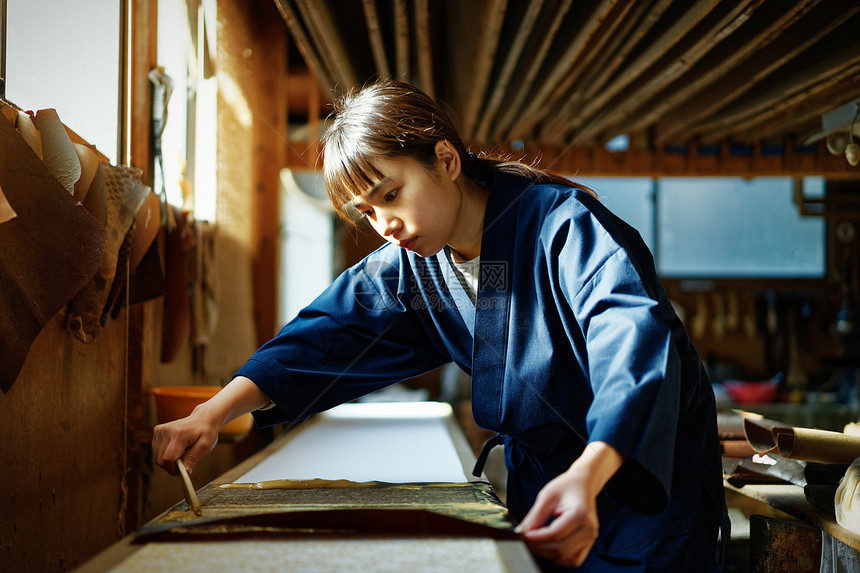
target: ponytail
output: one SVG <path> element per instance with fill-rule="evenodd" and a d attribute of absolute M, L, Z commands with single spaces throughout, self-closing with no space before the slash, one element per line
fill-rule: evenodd
<path fill-rule="evenodd" d="M 514 175 L 535 183 L 544 184 L 552 184 L 580 188 L 593 195 L 596 195 L 590 188 L 575 182 L 563 176 L 548 170 L 535 167 L 499 154 L 492 154 L 481 152 L 480 156 L 472 152 L 468 152 L 467 156 L 463 160 L 463 173 L 480 183 L 487 182 L 491 177 L 494 170 Z"/>

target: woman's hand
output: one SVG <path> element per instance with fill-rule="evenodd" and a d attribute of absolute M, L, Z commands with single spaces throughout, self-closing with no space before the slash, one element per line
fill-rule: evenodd
<path fill-rule="evenodd" d="M 189 474 L 200 460 L 210 452 L 216 445 L 221 424 L 206 414 L 205 404 L 200 404 L 188 417 L 155 426 L 153 434 L 152 451 L 154 462 L 173 475 L 178 475 L 176 459 L 181 458 Z"/>
<path fill-rule="evenodd" d="M 153 433 L 152 452 L 154 462 L 173 475 L 179 475 L 175 461 L 181 457 L 189 474 L 200 460 L 212 450 L 217 443 L 219 430 L 230 421 L 248 412 L 262 408 L 269 403 L 269 398 L 248 378 L 239 376 L 235 378 L 212 398 L 196 407 L 188 417 L 156 426 Z"/>
<path fill-rule="evenodd" d="M 534 504 L 519 526 L 518 530 L 531 551 L 536 554 L 550 559 L 561 565 L 577 567 L 583 563 L 597 537 L 599 526 L 595 500 L 596 495 L 592 495 L 579 476 L 573 475 L 568 471 L 551 481 L 540 491 Z"/>
<path fill-rule="evenodd" d="M 603 442 L 593 442 L 588 445 L 583 453 L 568 470 L 549 482 L 538 494 L 535 502 L 517 529 L 532 552 L 564 566 L 578 567 L 585 561 L 598 535 L 599 523 L 596 505 L 596 497 L 603 487 L 624 461 L 624 457 L 611 446 Z"/>

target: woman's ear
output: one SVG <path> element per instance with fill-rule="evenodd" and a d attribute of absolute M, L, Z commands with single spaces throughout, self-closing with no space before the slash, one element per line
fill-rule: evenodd
<path fill-rule="evenodd" d="M 461 164 L 460 157 L 453 145 L 447 140 L 440 140 L 435 145 L 435 151 L 437 159 L 437 168 L 443 171 L 446 177 L 453 181 L 457 179 L 461 171 Z"/>

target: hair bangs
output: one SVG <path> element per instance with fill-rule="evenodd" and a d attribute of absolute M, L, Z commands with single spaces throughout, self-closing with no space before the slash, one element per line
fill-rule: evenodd
<path fill-rule="evenodd" d="M 324 177 L 327 191 L 333 206 L 342 214 L 346 213 L 351 214 L 349 207 L 353 199 L 365 193 L 382 175 L 370 160 L 370 154 L 359 152 L 346 152 L 338 142 L 329 141 L 324 158 Z"/>

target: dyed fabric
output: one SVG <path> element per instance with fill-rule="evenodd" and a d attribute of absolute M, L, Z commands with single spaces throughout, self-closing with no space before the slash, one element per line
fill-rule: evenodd
<path fill-rule="evenodd" d="M 249 360 L 239 373 L 253 380 L 277 405 L 256 415 L 259 423 L 299 422 L 311 414 L 453 361 L 471 375 L 473 411 L 478 424 L 503 436 L 509 473 L 508 507 L 517 520 L 523 517 L 542 486 L 571 465 L 589 441 L 607 441 L 628 459 L 598 499 L 601 527 L 599 539 L 581 571 L 713 571 L 717 528 L 725 514 L 713 392 L 702 365 L 657 278 L 650 254 L 636 231 L 611 214 L 597 199 L 579 189 L 533 184 L 507 174 L 496 174 L 491 183 L 481 251 L 480 285 L 475 305 L 451 277 L 453 272 L 444 254 L 425 258 L 387 244 L 341 275 L 326 291 Z"/>

